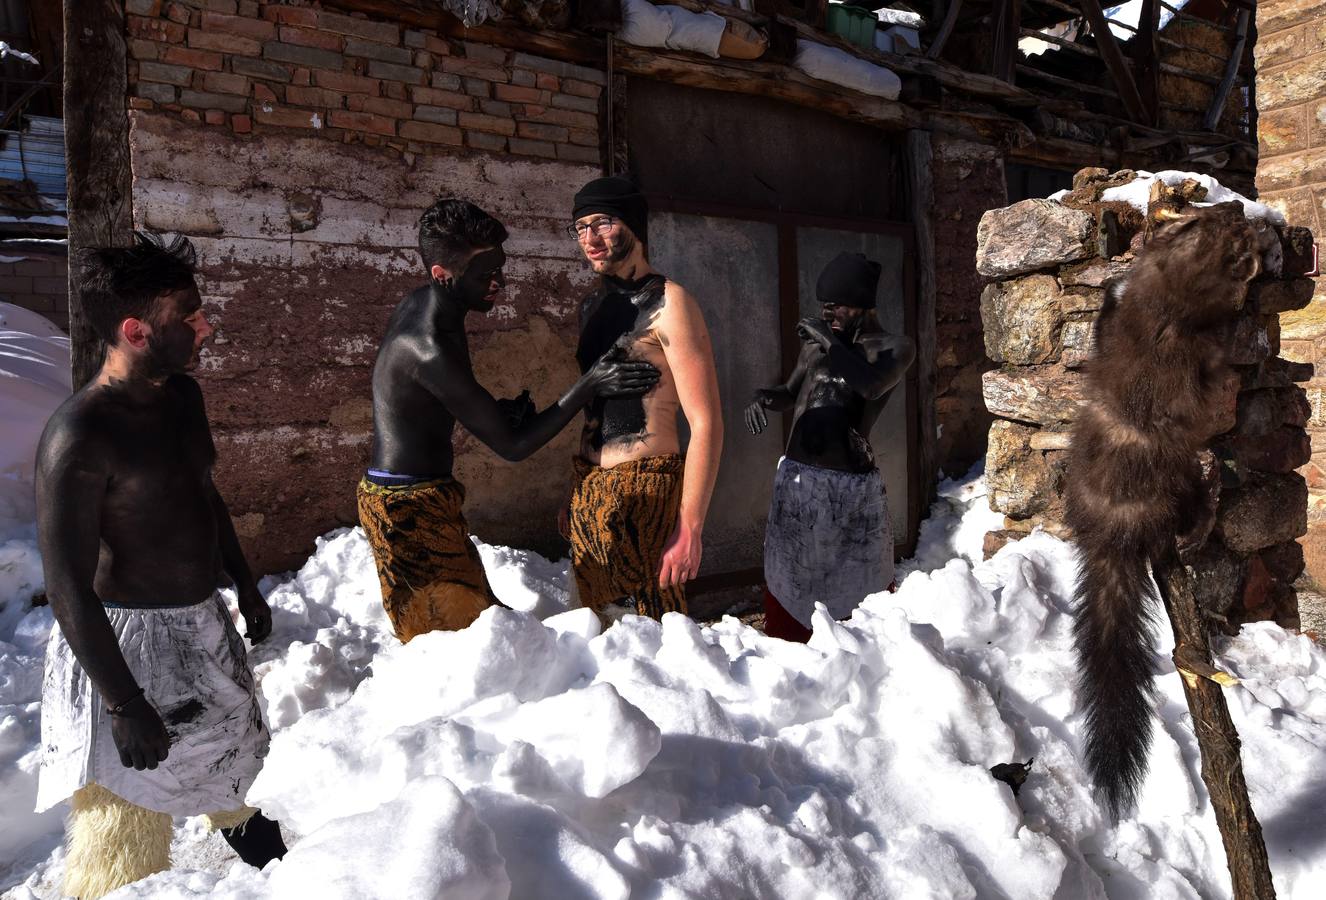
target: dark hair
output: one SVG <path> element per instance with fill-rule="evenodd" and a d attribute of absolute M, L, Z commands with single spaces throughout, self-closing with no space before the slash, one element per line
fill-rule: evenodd
<path fill-rule="evenodd" d="M 80 255 L 79 290 L 84 312 L 96 333 L 110 346 L 116 342 L 120 324 L 127 318 L 149 319 L 156 311 L 156 302 L 162 295 L 191 287 L 195 282 L 196 252 L 191 242 L 183 236 L 176 236 L 168 245 L 156 234 L 136 232 L 132 247 L 86 248 Z"/>
<path fill-rule="evenodd" d="M 434 264 L 455 271 L 469 254 L 478 249 L 500 246 L 508 237 L 508 231 L 499 221 L 472 203 L 455 198 L 445 197 L 439 199 L 423 213 L 419 221 L 419 251 L 426 268 L 430 270 Z"/>

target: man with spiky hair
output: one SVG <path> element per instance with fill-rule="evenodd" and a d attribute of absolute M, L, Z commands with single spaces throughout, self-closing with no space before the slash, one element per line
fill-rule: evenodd
<path fill-rule="evenodd" d="M 224 573 L 233 581 L 250 641 L 262 641 L 271 632 L 271 613 L 244 558 L 227 509 L 211 478 L 216 455 L 199 385 L 185 373 L 196 366 L 203 343 L 211 334 L 194 276 L 195 251 L 185 238 L 165 246 L 157 237 L 139 234 L 132 247 L 92 249 L 78 260 L 85 313 L 108 350 L 96 376 L 55 411 L 42 434 L 36 464 L 38 535 L 50 604 L 56 620 L 47 651 L 42 711 L 43 753 L 37 808 L 44 810 L 72 796 L 64 893 L 83 898 L 97 897 L 168 866 L 172 816 L 208 814 L 243 860 L 259 867 L 285 853 L 278 826 L 242 803 L 269 745 L 245 649 L 218 588 Z"/>
<path fill-rule="evenodd" d="M 402 642 L 432 630 L 464 628 L 495 601 L 463 515 L 464 488 L 453 479 L 453 433 L 457 422 L 504 459 L 518 462 L 547 443 L 594 397 L 642 393 L 658 380 L 658 371 L 647 363 L 599 359 L 550 407 L 537 413 L 527 391 L 515 400 L 497 400 L 477 382 L 472 368 L 465 322 L 471 312 L 488 313 L 504 288 L 506 227 L 475 205 L 459 199 L 443 198 L 422 214 L 419 230 L 419 251 L 430 281 L 402 299 L 391 318 L 373 370 L 374 431 L 371 466 L 358 486 L 359 519 L 374 552 L 386 611 Z"/>

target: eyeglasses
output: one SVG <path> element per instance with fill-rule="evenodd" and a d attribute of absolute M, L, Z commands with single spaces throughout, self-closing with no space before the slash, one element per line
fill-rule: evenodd
<path fill-rule="evenodd" d="M 583 241 L 587 239 L 591 230 L 600 237 L 606 236 L 612 229 L 617 222 L 616 218 L 609 216 L 603 216 L 588 222 L 570 224 L 567 229 L 569 234 L 578 241 Z"/>

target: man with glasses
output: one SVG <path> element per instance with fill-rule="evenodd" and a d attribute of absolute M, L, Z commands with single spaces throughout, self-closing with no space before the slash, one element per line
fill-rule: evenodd
<path fill-rule="evenodd" d="M 647 204 L 630 180 L 611 176 L 590 182 L 575 196 L 571 232 L 601 283 L 582 303 L 577 358 L 583 372 L 600 358 L 649 361 L 662 375 L 644 396 L 611 396 L 601 391 L 588 406 L 564 534 L 571 540 L 574 583 L 581 602 L 595 610 L 606 623 L 616 606 L 659 619 L 665 611 L 687 611 L 683 585 L 696 576 L 701 562 L 703 527 L 717 472 L 723 432 L 716 374 L 709 336 L 698 304 L 686 290 L 653 269 L 647 258 Z M 690 433 L 688 452 L 682 457 L 677 414 L 685 415 Z"/>
<path fill-rule="evenodd" d="M 452 478 L 453 456 L 452 436 L 457 422 L 507 461 L 521 461 L 548 442 L 593 398 L 640 394 L 658 382 L 659 372 L 646 362 L 593 358 L 582 377 L 551 407 L 537 413 L 526 392 L 517 400 L 497 400 L 474 379 L 464 321 L 471 312 L 490 312 L 504 287 L 506 227 L 478 207 L 459 199 L 442 198 L 426 211 L 420 219 L 419 248 L 430 281 L 405 297 L 393 313 L 373 371 L 374 430 L 371 467 L 358 486 L 359 517 L 375 557 L 386 610 L 397 636 L 404 642 L 431 630 L 464 628 L 495 601 L 462 514 L 464 487 Z"/>
<path fill-rule="evenodd" d="M 893 578 L 893 536 L 883 482 L 868 437 L 892 392 L 916 356 L 912 340 L 884 332 L 876 313 L 876 294 L 882 266 L 859 253 L 842 253 L 827 265 L 816 283 L 822 318 L 803 318 L 796 329 L 804 344 L 795 368 L 785 384 L 759 390 L 744 414 L 750 432 L 758 435 L 768 426 L 767 413 L 795 408 L 793 427 L 775 481 L 765 540 L 765 634 L 789 640 L 807 642 L 816 601 L 823 602 L 834 619 L 845 618 L 869 594 L 891 589 Z"/>

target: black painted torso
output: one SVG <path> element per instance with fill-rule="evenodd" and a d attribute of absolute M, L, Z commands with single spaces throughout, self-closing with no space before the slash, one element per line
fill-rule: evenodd
<path fill-rule="evenodd" d="M 581 331 L 576 357 L 582 373 L 586 372 L 606 353 L 618 358 L 630 358 L 632 345 L 645 333 L 664 302 L 665 276 L 654 274 L 635 282 L 605 279 L 604 286 L 586 298 L 582 305 Z M 599 425 L 589 444 L 600 450 L 606 442 L 643 439 L 648 428 L 642 395 L 627 397 L 596 397 L 587 409 L 587 419 Z"/>

